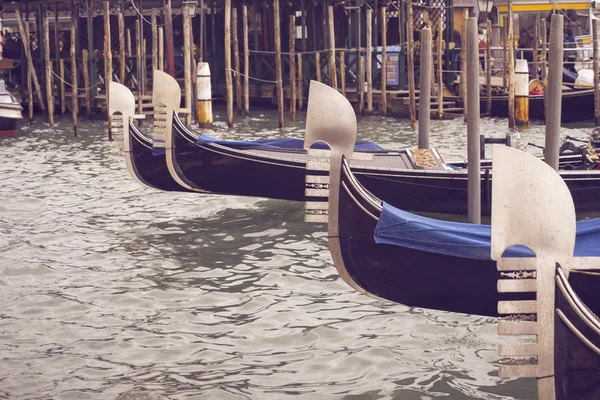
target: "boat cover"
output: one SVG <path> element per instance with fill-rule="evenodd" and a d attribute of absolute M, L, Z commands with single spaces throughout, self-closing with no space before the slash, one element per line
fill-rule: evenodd
<path fill-rule="evenodd" d="M 384 202 L 383 209 L 375 229 L 374 236 L 375 243 L 386 244 L 457 257 L 473 259 L 491 260 L 490 254 L 491 242 L 491 226 L 439 220 L 416 215 L 396 208 Z M 574 255 L 581 257 L 600 256 L 600 219 L 577 221 Z M 530 257 L 534 254 L 528 248 L 521 246 L 509 247 L 503 257 Z"/>
<path fill-rule="evenodd" d="M 198 144 L 211 143 L 233 147 L 241 147 L 245 146 L 252 147 L 261 147 L 281 149 L 304 149 L 304 139 L 290 138 L 269 139 L 250 141 L 232 141 L 215 139 L 207 135 L 201 135 L 198 139 Z M 364 152 L 373 151 L 384 151 L 384 149 L 378 145 L 372 142 L 361 141 L 357 141 L 355 145 L 355 151 L 360 151 Z M 315 143 L 311 148 L 324 149 L 329 149 L 324 143 Z"/>

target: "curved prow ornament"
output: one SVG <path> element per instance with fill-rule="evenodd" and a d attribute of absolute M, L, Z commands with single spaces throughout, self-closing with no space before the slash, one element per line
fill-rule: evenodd
<path fill-rule="evenodd" d="M 353 152 L 356 140 L 357 130 L 356 116 L 353 108 L 350 102 L 340 93 L 336 90 L 324 84 L 312 80 L 310 84 L 305 131 L 304 149 L 308 150 L 315 143 L 320 141 L 328 144 L 332 150 L 345 155 L 349 160 Z"/>
<path fill-rule="evenodd" d="M 498 283 L 498 291 L 504 293 L 535 293 L 535 300 L 499 301 L 498 312 L 502 316 L 498 329 L 500 335 L 536 335 L 536 343 L 500 345 L 499 356 L 504 359 L 499 369 L 499 377 L 534 377 L 538 379 L 538 395 L 540 399 L 549 400 L 555 399 L 555 300 L 557 271 L 563 271 L 567 274 L 572 265 L 576 232 L 576 222 L 573 201 L 566 185 L 557 172 L 540 160 L 527 153 L 507 147 L 495 145 L 493 149 L 492 220 L 491 257 L 496 260 L 500 276 Z M 535 255 L 527 258 L 502 258 L 506 249 L 518 245 L 527 246 Z"/>
<path fill-rule="evenodd" d="M 152 101 L 154 112 L 154 116 L 153 137 L 156 147 L 171 147 L 167 142 L 170 140 L 173 124 L 173 114 L 179 112 L 181 99 L 181 89 L 178 82 L 173 77 L 166 73 L 159 70 L 153 70 L 153 90 Z"/>
<path fill-rule="evenodd" d="M 314 171 L 329 171 L 329 176 L 318 174 L 312 175 L 308 171 L 306 178 L 306 196 L 310 198 L 322 198 L 322 201 L 306 201 L 305 212 L 305 222 L 328 222 L 329 237 L 337 236 L 337 208 L 332 206 L 338 201 L 338 192 L 340 177 L 342 156 L 351 159 L 356 141 L 357 129 L 356 116 L 350 102 L 340 93 L 336 90 L 319 82 L 311 81 L 308 102 L 304 146 L 307 151 L 307 170 Z M 323 142 L 330 146 L 330 150 L 311 149 L 312 144 Z"/>
<path fill-rule="evenodd" d="M 114 134 L 122 133 L 124 142 L 124 149 L 126 152 L 130 151 L 128 138 L 129 132 L 129 125 L 135 115 L 135 97 L 128 87 L 111 80 L 109 89 L 114 98 L 109 103 L 109 116 L 111 120 L 111 128 Z M 115 115 L 115 113 L 120 113 L 120 115 Z"/>

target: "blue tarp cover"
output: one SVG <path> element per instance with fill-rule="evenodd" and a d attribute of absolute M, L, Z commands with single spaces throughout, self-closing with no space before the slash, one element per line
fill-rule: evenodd
<path fill-rule="evenodd" d="M 490 260 L 491 238 L 491 226 L 438 220 L 417 215 L 406 212 L 384 203 L 382 212 L 374 233 L 375 242 L 463 258 Z M 600 256 L 600 219 L 594 219 L 577 222 L 577 233 L 574 256 Z M 522 246 L 513 246 L 506 251 L 504 257 L 529 257 L 534 255 L 529 249 Z"/>
<path fill-rule="evenodd" d="M 294 138 L 268 139 L 252 141 L 232 141 L 215 139 L 207 135 L 201 135 L 198 139 L 198 143 L 213 143 L 225 146 L 233 146 L 238 147 L 243 146 L 262 147 L 284 149 L 302 149 L 304 146 L 304 142 L 302 139 Z M 355 147 L 355 151 L 381 151 L 385 149 L 372 142 L 367 142 L 357 141 Z M 317 143 L 312 146 L 312 148 L 323 149 L 329 148 L 323 143 Z"/>

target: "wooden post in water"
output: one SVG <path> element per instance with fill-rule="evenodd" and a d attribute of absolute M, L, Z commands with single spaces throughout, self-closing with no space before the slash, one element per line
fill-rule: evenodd
<path fill-rule="evenodd" d="M 245 115 L 249 115 L 249 62 L 249 49 L 248 26 L 248 19 L 247 6 L 243 5 L 243 37 L 244 59 L 244 111 Z"/>
<path fill-rule="evenodd" d="M 316 73 L 316 78 L 318 82 L 321 82 L 322 78 L 321 77 L 321 65 L 320 52 L 317 51 L 315 54 Z"/>
<path fill-rule="evenodd" d="M 509 128 L 515 128 L 515 65 L 514 32 L 514 21 L 512 4 L 512 0 L 508 0 L 508 118 Z"/>
<path fill-rule="evenodd" d="M 328 8 L 328 19 L 329 41 L 329 58 L 328 62 L 329 68 L 329 76 L 332 88 L 337 89 L 338 88 L 337 81 L 336 63 L 335 56 L 335 38 L 334 21 L 334 17 L 333 6 L 329 5 Z"/>
<path fill-rule="evenodd" d="M 504 21 L 503 30 L 504 41 L 503 42 L 503 63 L 502 61 L 503 68 L 502 72 L 503 82 L 503 87 L 506 88 L 508 87 L 508 25 L 508 21 L 506 17 L 507 16 L 503 16 Z"/>
<path fill-rule="evenodd" d="M 233 47 L 234 58 L 235 80 L 235 88 L 236 104 L 239 114 L 242 114 L 242 92 L 241 85 L 240 62 L 238 32 L 237 25 L 238 27 L 237 8 L 232 8 L 232 25 Z"/>
<path fill-rule="evenodd" d="M 154 71 L 158 69 L 158 32 L 157 19 L 158 11 L 155 7 L 150 11 L 152 12 L 151 17 L 151 25 L 152 43 L 151 41 L 152 49 L 152 76 L 154 76 Z"/>
<path fill-rule="evenodd" d="M 105 0 L 104 5 L 104 55 L 105 77 L 106 110 L 108 119 L 110 117 L 109 113 L 110 91 L 110 81 L 112 81 L 112 53 L 111 46 L 110 23 L 110 17 L 109 2 Z M 78 96 L 74 91 L 73 96 Z"/>
<path fill-rule="evenodd" d="M 54 126 L 54 115 L 53 92 L 53 83 L 52 66 L 50 60 L 49 32 L 49 27 L 48 18 L 44 15 L 43 22 L 43 34 L 44 54 L 44 58 L 46 70 L 46 93 L 48 108 L 48 115 L 50 126 Z"/>
<path fill-rule="evenodd" d="M 233 124 L 233 93 L 231 72 L 232 74 L 231 65 L 231 0 L 225 0 L 224 30 L 225 50 L 225 67 L 226 89 L 227 111 L 227 123 L 230 128 Z"/>
<path fill-rule="evenodd" d="M 463 42 L 466 46 L 466 55 L 467 63 L 466 70 L 468 75 L 466 83 L 468 100 L 467 105 L 469 109 L 467 113 L 468 117 L 467 123 L 468 139 L 468 222 L 475 224 L 481 224 L 481 180 L 480 157 L 480 92 L 478 74 L 479 76 L 479 52 L 478 39 L 477 18 L 471 17 L 465 20 L 467 27 L 467 33 L 466 38 Z"/>
<path fill-rule="evenodd" d="M 359 73 L 359 86 L 357 91 L 359 94 L 359 113 L 364 114 L 365 99 L 364 92 L 365 94 L 364 86 L 365 82 L 364 75 L 365 73 L 364 68 L 365 60 L 363 55 L 360 56 Z"/>
<path fill-rule="evenodd" d="M 438 72 L 437 70 L 438 78 L 438 118 L 441 119 L 443 118 L 443 104 L 444 94 L 443 71 L 443 62 L 442 58 L 443 52 L 443 18 L 440 16 L 438 19 L 438 41 L 437 46 L 438 50 L 437 54 Z"/>
<path fill-rule="evenodd" d="M 29 123 L 32 124 L 33 122 L 33 95 L 32 74 L 29 73 L 29 68 L 27 71 L 27 85 L 28 103 L 29 119 Z M 29 24 L 28 22 L 25 26 L 26 38 L 29 38 Z M 25 43 L 23 43 L 24 45 L 25 47 Z"/>
<path fill-rule="evenodd" d="M 462 43 L 460 56 L 461 60 L 461 66 L 460 89 L 460 96 L 463 101 L 464 121 L 467 122 L 468 116 L 468 100 L 466 95 L 467 93 L 467 80 L 468 78 L 466 72 L 466 39 L 462 39 Z M 468 18 L 468 9 L 464 7 L 463 12 L 463 19 L 464 23 L 462 27 L 462 38 L 467 38 L 467 31 L 466 27 Z M 419 92 L 422 93 L 422 91 Z"/>
<path fill-rule="evenodd" d="M 41 109 L 45 111 L 45 104 L 43 99 L 41 87 L 34 67 L 32 58 L 29 37 L 29 33 L 26 34 L 21 16 L 20 9 L 17 7 L 15 10 L 16 17 L 19 28 L 20 33 L 23 46 L 24 46 L 27 63 L 28 74 L 32 79 Z M 29 31 L 29 27 L 27 24 L 27 28 Z M 31 101 L 31 107 L 33 104 Z"/>
<path fill-rule="evenodd" d="M 65 81 L 65 76 L 64 59 L 59 59 L 60 85 L 61 107 L 61 114 L 65 114 L 66 110 Z"/>
<path fill-rule="evenodd" d="M 126 56 L 128 57 L 132 57 L 132 48 L 131 33 L 130 29 L 128 29 L 126 30 L 127 36 L 127 43 Z"/>
<path fill-rule="evenodd" d="M 409 113 L 411 126 L 413 130 L 416 125 L 416 105 L 414 67 L 414 43 L 413 18 L 412 1 L 407 1 L 407 42 L 408 50 L 407 48 L 408 78 L 409 102 Z"/>
<path fill-rule="evenodd" d="M 381 79 L 381 113 L 384 117 L 387 113 L 387 47 L 387 36 L 386 7 L 381 7 L 381 29 L 382 39 L 381 43 L 382 47 L 382 56 Z M 432 53 L 430 51 L 430 58 Z M 430 76 L 431 74 L 431 67 L 430 69 Z M 431 46 L 431 39 L 430 44 Z"/>
<path fill-rule="evenodd" d="M 366 63 L 367 85 L 367 112 L 371 113 L 373 112 L 372 71 L 372 59 L 373 55 L 372 36 L 372 9 L 367 8 L 366 13 L 366 36 L 367 46 Z"/>
<path fill-rule="evenodd" d="M 141 75 L 141 81 L 142 95 L 146 94 L 145 93 L 146 87 L 146 80 L 147 56 L 146 51 L 147 47 L 147 43 L 145 38 L 143 38 L 143 33 L 141 33 L 142 41 L 142 54 L 141 61 L 142 59 L 141 70 L 142 74 Z M 141 21 L 140 22 L 140 27 L 143 31 L 143 25 Z"/>
<path fill-rule="evenodd" d="M 491 22 L 488 18 L 487 22 L 486 43 L 486 90 L 486 111 L 487 115 L 491 115 L 492 97 L 492 83 L 491 85 L 492 77 L 492 70 L 493 66 L 492 53 L 492 29 Z"/>
<path fill-rule="evenodd" d="M 340 77 L 341 83 L 340 81 L 341 87 L 341 91 L 344 96 L 346 96 L 346 74 L 345 55 L 345 51 L 341 51 L 340 54 Z"/>
<path fill-rule="evenodd" d="M 142 97 L 143 91 L 142 93 L 143 81 L 142 76 L 143 72 L 142 67 L 142 44 L 140 24 L 140 20 L 139 18 L 135 20 L 136 36 L 136 64 L 137 66 L 136 71 L 138 99 L 138 114 L 143 114 L 143 109 L 142 104 L 143 102 Z"/>
<path fill-rule="evenodd" d="M 598 19 L 592 19 L 592 32 L 593 54 L 594 87 L 594 99 L 595 121 L 595 126 L 600 126 L 600 75 L 599 56 L 598 23 Z"/>
<path fill-rule="evenodd" d="M 173 34 L 172 15 L 171 4 L 171 0 L 165 0 L 164 7 L 165 32 L 166 40 L 166 47 L 167 69 L 168 74 L 175 78 L 175 68 L 174 53 Z M 226 4 L 225 8 L 227 12 L 227 4 L 231 7 L 231 0 L 226 0 Z M 226 20 L 231 17 L 226 14 Z"/>
<path fill-rule="evenodd" d="M 160 71 L 164 71 L 164 32 L 162 27 L 158 27 L 158 68 Z"/>
<path fill-rule="evenodd" d="M 71 22 L 70 53 L 71 69 L 72 91 L 72 115 L 74 132 L 74 136 L 78 136 L 77 128 L 78 120 L 78 83 L 77 76 L 76 43 L 77 15 L 76 17 L 75 5 L 71 9 Z M 108 91 L 107 93 L 107 115 L 108 113 Z M 108 3 L 107 1 L 104 6 L 107 7 Z M 108 79 L 104 80 L 108 82 Z"/>
<path fill-rule="evenodd" d="M 553 14 L 551 18 L 550 44 L 548 66 L 548 74 L 547 103 L 548 111 L 546 119 L 546 135 L 544 155 L 545 155 L 545 162 L 555 170 L 558 171 L 559 161 L 560 133 L 562 98 L 562 93 L 563 49 L 563 38 L 564 16 L 560 14 Z"/>
<path fill-rule="evenodd" d="M 296 68 L 295 63 L 296 59 L 295 52 L 295 40 L 296 42 L 295 33 L 295 16 L 290 14 L 289 19 L 289 60 L 290 82 L 290 120 L 295 122 L 296 118 Z"/>
<path fill-rule="evenodd" d="M 421 30 L 420 71 L 420 99 L 419 103 L 418 144 L 419 149 L 429 149 L 429 140 L 431 101 L 431 94 L 430 96 L 432 75 L 431 74 L 432 50 L 432 34 L 430 28 L 425 28 Z"/>
<path fill-rule="evenodd" d="M 183 5 L 183 29 L 184 49 L 183 53 L 184 69 L 184 79 L 185 101 L 185 107 L 187 111 L 185 118 L 186 124 L 189 128 L 191 124 L 192 116 L 192 98 L 194 97 L 192 92 L 191 61 L 192 56 L 191 51 L 191 24 L 188 5 Z"/>
<path fill-rule="evenodd" d="M 274 5 L 273 9 L 274 27 L 275 58 L 276 66 L 276 78 L 277 96 L 279 120 L 279 127 L 284 128 L 284 109 L 283 88 L 282 75 L 281 52 L 281 44 L 279 0 L 273 0 Z"/>
<path fill-rule="evenodd" d="M 298 53 L 300 54 L 297 54 L 297 64 L 298 72 L 297 83 L 298 87 L 297 91 L 298 93 L 298 107 L 303 110 L 304 104 L 303 100 L 304 100 L 302 87 L 303 77 L 303 66 L 302 53 Z"/>
<path fill-rule="evenodd" d="M 546 92 L 547 86 L 547 34 L 546 36 L 547 29 L 547 25 L 545 17 L 542 21 L 541 29 L 542 31 L 542 49 L 541 56 L 542 72 L 541 70 L 542 76 L 543 97 L 544 107 L 544 119 L 547 115 L 547 96 Z"/>
<path fill-rule="evenodd" d="M 119 11 L 117 15 L 118 17 L 119 44 L 119 82 L 125 86 L 126 67 L 125 50 L 125 45 L 124 18 L 123 13 Z"/>
<path fill-rule="evenodd" d="M 88 69 L 89 61 L 89 53 L 87 49 L 83 49 L 82 52 L 83 74 L 85 94 L 86 113 L 90 119 L 92 118 L 91 107 L 91 95 L 90 84 L 89 67 Z M 113 138 L 109 129 L 109 139 Z"/>
<path fill-rule="evenodd" d="M 538 66 L 539 48 L 539 16 L 537 15 L 536 14 L 535 25 L 533 54 L 533 66 L 532 79 L 538 79 L 538 72 L 539 64 Z"/>

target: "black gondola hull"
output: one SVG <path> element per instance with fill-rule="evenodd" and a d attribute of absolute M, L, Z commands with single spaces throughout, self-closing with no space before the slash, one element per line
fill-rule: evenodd
<path fill-rule="evenodd" d="M 594 90 L 582 90 L 578 91 L 563 92 L 561 112 L 561 120 L 563 123 L 584 121 L 594 118 Z M 529 96 L 529 120 L 545 120 L 545 113 L 543 96 L 539 95 Z M 493 96 L 492 100 L 491 115 L 495 117 L 508 118 L 508 96 Z M 486 110 L 487 100 L 483 95 L 481 101 L 482 110 Z"/>
<path fill-rule="evenodd" d="M 130 173 L 142 183 L 152 188 L 165 191 L 182 191 L 187 192 L 188 190 L 179 185 L 174 179 L 169 172 L 164 154 L 154 155 L 152 139 L 145 136 L 132 125 L 129 130 L 129 134 L 124 139 L 129 141 L 129 147 L 130 151 L 124 156 L 128 157 Z"/>

